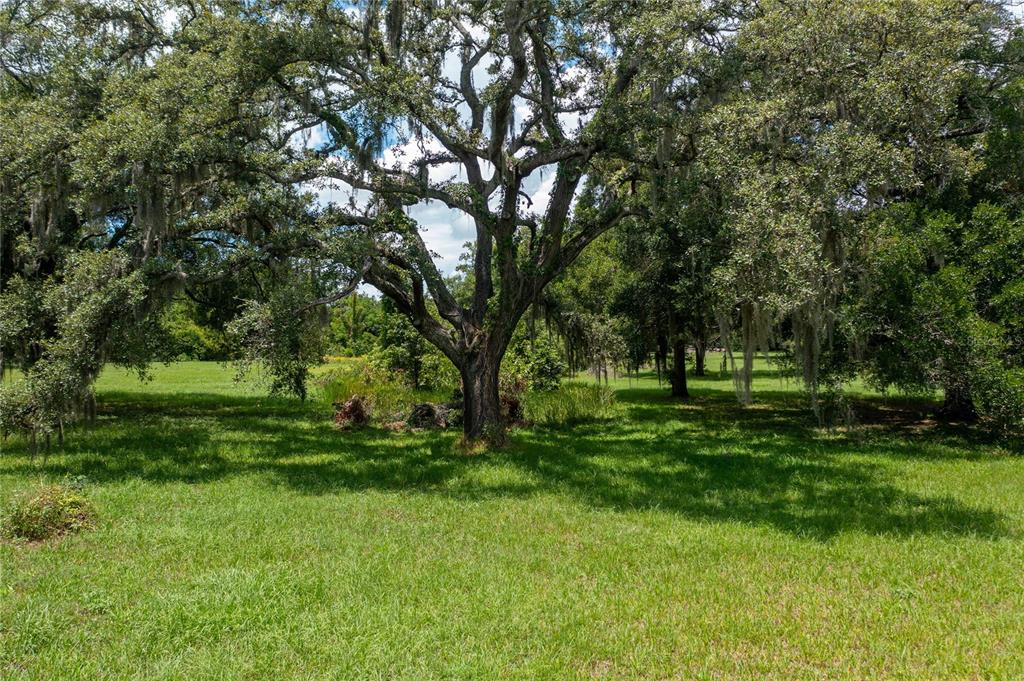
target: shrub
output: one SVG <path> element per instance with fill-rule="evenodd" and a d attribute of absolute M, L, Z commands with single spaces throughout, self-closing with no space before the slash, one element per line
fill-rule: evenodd
<path fill-rule="evenodd" d="M 227 341 L 223 336 L 214 330 L 198 324 L 194 321 L 186 317 L 179 317 L 170 319 L 166 324 L 167 330 L 171 344 L 170 354 L 179 360 L 220 360 L 227 359 L 230 353 Z"/>
<path fill-rule="evenodd" d="M 525 381 L 530 391 L 551 391 L 557 389 L 568 368 L 555 347 L 547 338 L 539 337 L 532 344 L 526 339 L 518 339 L 510 348 L 502 364 L 502 373 L 513 379 Z"/>
<path fill-rule="evenodd" d="M 449 393 L 460 385 L 461 380 L 458 371 L 451 361 L 439 351 L 432 348 L 430 352 L 426 353 L 423 357 L 420 372 L 420 379 L 419 388 L 442 391 Z"/>
<path fill-rule="evenodd" d="M 997 364 L 993 363 L 976 371 L 972 394 L 977 408 L 982 417 L 987 420 L 994 431 L 1006 435 L 1024 433 L 1024 370 L 1007 370 Z"/>
<path fill-rule="evenodd" d="M 507 425 L 514 425 L 522 423 L 525 418 L 524 408 L 523 404 L 529 385 L 528 379 L 519 374 L 502 372 L 499 378 L 499 396 L 502 419 Z"/>
<path fill-rule="evenodd" d="M 29 383 L 25 380 L 0 385 L 0 435 L 6 438 L 7 434 L 30 430 L 35 424 L 33 419 L 34 413 L 33 397 Z"/>
<path fill-rule="evenodd" d="M 528 421 L 539 424 L 554 425 L 570 424 L 610 417 L 614 410 L 614 393 L 608 386 L 578 382 L 564 382 L 557 390 L 545 392 L 529 392 L 525 397 L 525 416 Z"/>
<path fill-rule="evenodd" d="M 0 533 L 8 537 L 37 541 L 76 532 L 94 526 L 96 514 L 92 505 L 79 489 L 80 485 L 56 484 L 42 487 L 15 497 L 0 519 Z"/>

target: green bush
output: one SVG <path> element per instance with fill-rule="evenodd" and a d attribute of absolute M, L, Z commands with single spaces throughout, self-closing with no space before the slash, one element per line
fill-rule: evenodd
<path fill-rule="evenodd" d="M 227 342 L 223 335 L 207 327 L 202 326 L 187 318 L 174 319 L 166 325 L 173 346 L 172 355 L 180 360 L 197 360 L 206 361 L 227 359 L 230 354 Z"/>
<path fill-rule="evenodd" d="M 92 504 L 83 495 L 77 486 L 66 484 L 54 484 L 24 493 L 14 498 L 0 519 L 0 533 L 7 537 L 36 541 L 72 533 L 91 527 L 95 524 L 96 514 Z"/>
<path fill-rule="evenodd" d="M 230 344 L 225 334 L 204 318 L 197 308 L 197 304 L 189 300 L 175 300 L 165 308 L 161 316 L 162 333 L 165 337 L 161 342 L 161 357 L 167 359 L 208 361 L 229 359 L 231 352 Z"/>
<path fill-rule="evenodd" d="M 531 345 L 528 339 L 522 338 L 513 343 L 502 363 L 502 373 L 513 380 L 523 380 L 530 391 L 551 391 L 557 389 L 567 370 L 567 366 L 555 346 L 545 337 L 537 337 Z"/>
<path fill-rule="evenodd" d="M 1024 433 L 1024 370 L 1008 370 L 994 363 L 981 367 L 973 377 L 972 396 L 980 415 L 988 421 L 993 431 L 1008 435 Z"/>
<path fill-rule="evenodd" d="M 34 419 L 35 412 L 31 387 L 28 381 L 21 380 L 15 382 L 0 384 L 0 436 L 5 437 L 9 434 L 27 430 L 35 426 Z"/>
<path fill-rule="evenodd" d="M 524 407 L 526 421 L 546 425 L 557 425 L 570 424 L 610 417 L 614 411 L 614 393 L 609 387 L 595 384 L 576 382 L 565 382 L 555 391 L 532 391 L 525 394 Z"/>

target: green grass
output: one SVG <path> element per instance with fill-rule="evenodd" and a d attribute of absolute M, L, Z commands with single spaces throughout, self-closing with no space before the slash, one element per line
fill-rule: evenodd
<path fill-rule="evenodd" d="M 944 429 L 924 421 L 905 404 L 897 411 L 873 401 L 866 412 L 880 423 L 851 434 L 817 429 L 794 389 L 761 371 L 759 404 L 741 410 L 725 377 L 691 380 L 692 402 L 674 404 L 652 378 L 618 382 L 614 418 L 571 427 L 518 430 L 509 450 L 470 458 L 455 453 L 456 433 L 337 432 L 323 404 L 268 399 L 217 364 L 159 366 L 148 384 L 110 369 L 99 382 L 100 420 L 71 430 L 66 448 L 34 463 L 20 440 L 8 440 L 0 457 L 0 502 L 41 483 L 82 475 L 99 514 L 98 528 L 45 544 L 0 543 L 0 679 L 522 678 L 947 677 L 1024 677 L 1024 457 L 969 430 Z"/>

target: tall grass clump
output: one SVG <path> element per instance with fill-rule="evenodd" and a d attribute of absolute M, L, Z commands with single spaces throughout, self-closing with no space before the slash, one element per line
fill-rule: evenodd
<path fill-rule="evenodd" d="M 52 484 L 25 492 L 13 498 L 0 515 L 0 535 L 8 538 L 38 541 L 75 532 L 92 527 L 95 523 L 96 515 L 93 505 L 83 494 L 79 485 L 69 484 Z"/>
<path fill-rule="evenodd" d="M 564 382 L 554 391 L 536 391 L 527 393 L 524 400 L 524 410 L 526 421 L 543 425 L 556 425 L 571 424 L 608 418 L 613 414 L 615 401 L 613 391 L 607 386 L 578 382 Z"/>
<path fill-rule="evenodd" d="M 318 380 L 320 398 L 328 406 L 345 402 L 356 394 L 366 399 L 372 420 L 386 422 L 404 419 L 414 404 L 432 401 L 445 401 L 451 394 L 440 390 L 416 390 L 403 381 L 400 373 L 384 371 L 370 364 L 353 363 L 325 372 Z"/>

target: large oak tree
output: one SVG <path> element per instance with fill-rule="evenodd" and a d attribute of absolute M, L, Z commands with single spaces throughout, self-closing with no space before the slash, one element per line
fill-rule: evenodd
<path fill-rule="evenodd" d="M 323 38 L 309 41 L 309 52 L 274 75 L 275 80 L 308 117 L 327 128 L 326 160 L 310 168 L 304 179 L 329 178 L 370 194 L 376 219 L 368 228 L 370 247 L 360 275 L 394 301 L 420 332 L 458 367 L 464 384 L 466 434 L 474 438 L 499 425 L 498 371 L 518 320 L 541 293 L 595 238 L 637 211 L 625 197 L 628 181 L 640 173 L 634 128 L 654 124 L 651 92 L 664 79 L 670 54 L 677 78 L 689 77 L 687 57 L 720 40 L 734 17 L 729 3 L 583 2 L 508 0 L 497 2 L 393 2 L 340 9 L 335 5 L 299 8 L 290 25 L 314 25 Z M 423 241 L 419 226 L 396 210 L 397 206 L 435 200 L 466 216 L 472 224 L 472 298 L 467 306 L 457 302 Z M 626 163 L 621 175 L 588 192 L 586 205 L 573 212 L 577 196 L 595 166 L 610 157 Z M 543 210 L 533 210 L 528 190 L 544 172 L 552 178 Z M 415 152 L 390 164 L 372 152 L 396 139 Z M 365 213 L 353 217 L 352 224 L 365 224 Z"/>
<path fill-rule="evenodd" d="M 589 2 L 540 0 L 340 2 L 314 1 L 95 3 L 25 0 L 11 8 L 4 69 L 11 119 L 5 126 L 6 156 L 25 173 L 7 180 L 9 240 L 27 234 L 29 247 L 9 257 L 7 276 L 41 279 L 72 266 L 67 248 L 126 253 L 116 273 L 146 271 L 149 285 L 178 286 L 195 296 L 204 285 L 250 274 L 269 305 L 251 307 L 245 331 L 301 384 L 302 366 L 283 357 L 300 353 L 304 317 L 314 305 L 331 303 L 363 280 L 376 287 L 459 369 L 465 387 L 465 434 L 475 438 L 501 429 L 497 373 L 514 328 L 532 302 L 596 237 L 637 212 L 628 199 L 629 182 L 644 172 L 637 131 L 659 125 L 650 94 L 668 79 L 698 81 L 701 52 L 722 49 L 737 13 L 729 2 Z M 473 297 L 464 305 L 450 292 L 410 207 L 438 201 L 472 224 Z M 77 373 L 92 376 L 106 343 L 102 324 L 123 312 L 107 308 L 93 319 L 91 362 Z M 50 135 L 28 155 L 17 143 L 18 129 L 38 122 Z M 311 201 L 310 190 L 338 184 L 357 196 L 347 203 Z M 621 163 L 617 176 L 584 189 L 594 168 L 608 158 Z M 547 180 L 543 211 L 530 204 L 543 175 Z M 33 362 L 47 354 L 45 341 L 36 345 Z M 288 336 L 260 343 L 261 332 Z"/>

